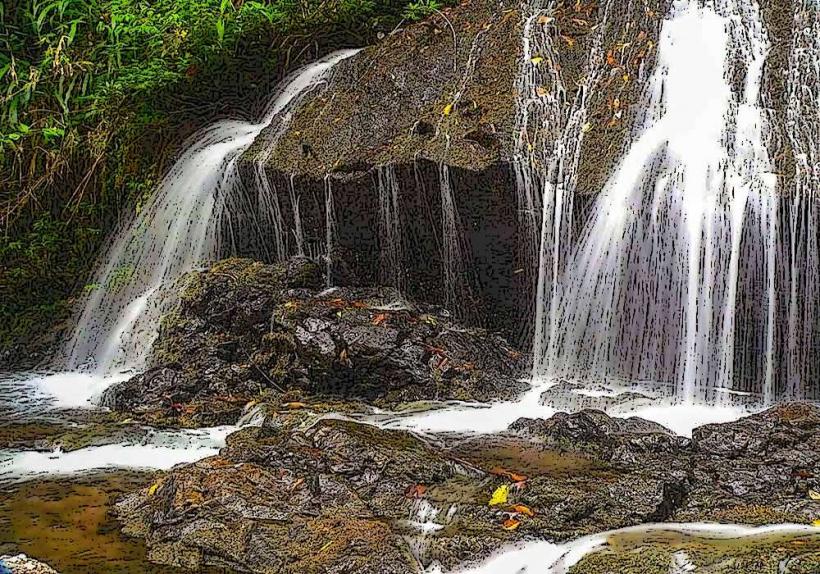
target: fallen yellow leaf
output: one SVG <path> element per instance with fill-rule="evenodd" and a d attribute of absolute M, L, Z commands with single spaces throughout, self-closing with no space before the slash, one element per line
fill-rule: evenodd
<path fill-rule="evenodd" d="M 550 17 L 545 15 L 541 15 L 538 19 L 538 23 L 542 25 L 547 25 L 553 22 L 555 19 L 554 17 Z"/>
<path fill-rule="evenodd" d="M 820 528 L 820 519 L 812 521 L 812 525 L 813 527 L 817 527 Z"/>
<path fill-rule="evenodd" d="M 532 63 L 537 65 L 543 62 L 544 58 L 541 56 L 535 56 L 531 58 L 531 61 Z"/>
<path fill-rule="evenodd" d="M 809 498 L 816 501 L 820 501 L 820 492 L 812 489 L 811 488 L 808 492 Z"/>
<path fill-rule="evenodd" d="M 329 548 L 333 543 L 333 541 L 328 541 L 319 551 L 319 553 L 323 552 Z"/>
<path fill-rule="evenodd" d="M 592 130 L 592 125 L 589 121 L 582 126 L 582 131 L 583 133 L 587 133 Z"/>
<path fill-rule="evenodd" d="M 154 495 L 156 492 L 160 484 L 161 483 L 157 482 L 153 484 L 148 488 L 147 494 L 149 497 Z"/>
<path fill-rule="evenodd" d="M 540 86 L 536 87 L 536 94 L 540 97 L 545 97 L 548 93 L 546 89 L 543 87 Z"/>
<path fill-rule="evenodd" d="M 452 111 L 453 105 L 454 104 L 450 103 L 445 106 L 442 113 L 445 116 L 449 116 Z"/>
<path fill-rule="evenodd" d="M 507 502 L 509 493 L 509 485 L 503 484 L 496 489 L 493 494 L 489 502 L 489 506 L 494 506 L 504 504 Z"/>

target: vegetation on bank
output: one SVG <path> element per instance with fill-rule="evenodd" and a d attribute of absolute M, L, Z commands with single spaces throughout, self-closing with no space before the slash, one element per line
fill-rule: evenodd
<path fill-rule="evenodd" d="M 293 68 L 337 47 L 365 45 L 405 21 L 420 19 L 438 10 L 443 0 L 13 0 L 0 3 L 0 276 L 0 349 L 67 314 L 69 296 L 84 283 L 107 231 L 112 228 L 123 206 L 139 206 L 139 198 L 150 192 L 181 142 L 194 130 L 222 115 L 254 112 L 276 81 Z"/>

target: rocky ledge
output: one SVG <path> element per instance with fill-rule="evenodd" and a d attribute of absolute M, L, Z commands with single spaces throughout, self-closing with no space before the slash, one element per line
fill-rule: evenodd
<path fill-rule="evenodd" d="M 116 508 L 128 534 L 145 538 L 152 561 L 196 569 L 209 564 L 242 572 L 418 572 L 435 562 L 447 569 L 485 557 L 509 541 L 539 539 L 562 541 L 616 528 L 658 522 L 707 521 L 758 524 L 782 522 L 811 523 L 820 517 L 817 491 L 820 487 L 820 407 L 791 403 L 733 423 L 700 427 L 691 440 L 676 436 L 662 427 L 640 419 L 613 419 L 598 411 L 559 415 L 547 421 L 520 419 L 502 434 L 470 438 L 446 436 L 427 437 L 312 413 L 309 405 L 297 410 L 268 408 L 259 425 L 233 433 L 219 455 L 176 469 L 122 500 Z M 797 564 L 816 564 L 819 540 L 813 535 L 801 545 L 776 545 L 779 557 Z M 730 552 L 707 572 L 742 572 L 734 567 L 770 554 L 763 543 L 759 554 L 744 548 L 734 563 Z M 579 565 L 579 572 L 598 572 L 590 563 L 626 564 L 630 557 L 613 553 L 593 557 Z M 651 565 L 627 571 L 667 574 L 669 561 L 659 570 Z M 646 556 L 663 553 L 649 547 Z"/>
<path fill-rule="evenodd" d="M 407 302 L 395 290 L 379 288 L 325 288 L 321 268 L 307 259 L 295 258 L 283 264 L 269 265 L 242 259 L 225 260 L 206 271 L 192 273 L 184 279 L 178 307 L 164 317 L 150 359 L 149 370 L 106 391 L 102 404 L 150 423 L 189 426 L 235 423 L 248 401 L 298 402 L 303 394 L 326 401 L 362 401 L 381 407 L 419 400 L 488 400 L 514 398 L 528 386 L 517 379 L 525 372 L 526 362 L 520 353 L 501 338 L 481 329 L 467 328 L 454 321 L 444 309 Z"/>

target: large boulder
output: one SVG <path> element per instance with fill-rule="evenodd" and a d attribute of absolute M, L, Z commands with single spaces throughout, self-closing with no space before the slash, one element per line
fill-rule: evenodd
<path fill-rule="evenodd" d="M 304 258 L 273 265 L 238 259 L 224 261 L 205 271 L 192 273 L 186 278 L 178 306 L 163 318 L 147 371 L 106 391 L 102 404 L 116 410 L 127 411 L 158 422 L 165 419 L 176 424 L 199 425 L 234 422 L 249 401 L 293 391 L 326 397 L 364 400 L 381 407 L 414 400 L 486 400 L 514 398 L 528 386 L 517 378 L 524 373 L 525 361 L 520 353 L 499 337 L 480 329 L 462 327 L 440 308 L 407 303 L 394 289 L 364 288 L 324 289 L 319 267 Z"/>
<path fill-rule="evenodd" d="M 444 455 L 420 439 L 403 431 L 391 431 L 348 421 L 324 419 L 311 424 L 304 413 L 289 413 L 258 428 L 249 428 L 233 434 L 220 455 L 175 470 L 143 490 L 129 495 L 118 506 L 118 514 L 127 534 L 145 537 L 152 561 L 191 568 L 215 565 L 243 572 L 273 573 L 366 572 L 404 573 L 421 572 L 422 567 L 411 548 L 413 538 L 449 525 L 452 515 L 445 510 L 466 503 L 457 487 L 463 483 L 479 489 L 484 479 L 481 472 Z M 476 539 L 484 539 L 497 529 L 492 512 L 480 500 L 473 503 L 480 518 L 473 519 Z M 446 509 L 439 513 L 432 505 Z"/>
<path fill-rule="evenodd" d="M 806 403 L 792 403 L 779 406 L 749 417 L 730 423 L 700 427 L 693 432 L 692 447 L 692 464 L 695 487 L 690 495 L 689 509 L 681 517 L 700 516 L 715 520 L 749 523 L 779 522 L 783 521 L 810 522 L 817 519 L 820 508 L 820 502 L 813 500 L 810 491 L 820 491 L 820 406 Z"/>

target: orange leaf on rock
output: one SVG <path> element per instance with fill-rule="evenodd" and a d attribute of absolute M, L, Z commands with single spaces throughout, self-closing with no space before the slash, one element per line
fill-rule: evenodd
<path fill-rule="evenodd" d="M 380 313 L 373 319 L 372 323 L 374 326 L 378 326 L 387 321 L 388 317 L 386 313 Z"/>
<path fill-rule="evenodd" d="M 522 504 L 517 504 L 509 508 L 510 511 L 530 517 L 533 517 L 535 513 L 527 506 Z"/>
<path fill-rule="evenodd" d="M 423 498 L 426 492 L 427 488 L 424 484 L 415 484 L 407 487 L 405 491 L 405 497 L 415 499 Z"/>
<path fill-rule="evenodd" d="M 305 408 L 309 407 L 306 403 L 300 402 L 288 402 L 283 405 L 285 408 L 293 410 Z"/>
<path fill-rule="evenodd" d="M 498 476 L 502 476 L 507 478 L 514 483 L 518 483 L 523 482 L 527 480 L 526 476 L 509 470 L 499 466 L 497 466 L 491 469 L 490 473 Z"/>
<path fill-rule="evenodd" d="M 502 528 L 505 530 L 512 531 L 516 529 L 520 526 L 520 521 L 513 518 L 509 518 L 502 523 Z"/>

